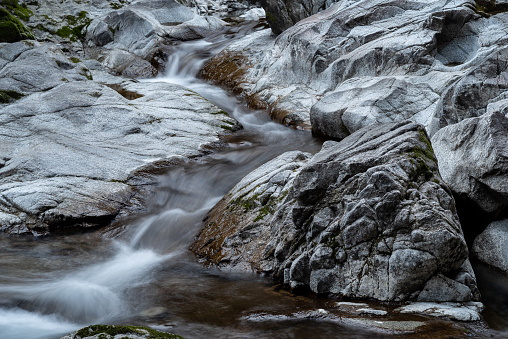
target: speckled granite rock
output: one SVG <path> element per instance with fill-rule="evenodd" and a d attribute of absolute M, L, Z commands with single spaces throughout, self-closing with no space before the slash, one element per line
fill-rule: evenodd
<path fill-rule="evenodd" d="M 74 333 L 65 336 L 59 339 L 125 339 L 123 338 L 132 339 L 184 339 L 183 337 L 167 333 L 154 330 L 150 328 L 137 326 L 126 326 L 104 325 L 93 325 L 84 328 Z"/>
<path fill-rule="evenodd" d="M 340 142 L 326 142 L 320 152 L 314 156 L 298 152 L 287 153 L 264 165 L 248 175 L 210 212 L 205 222 L 205 227 L 192 247 L 193 251 L 205 261 L 223 267 L 245 270 L 253 270 L 270 274 L 293 288 L 308 288 L 317 293 L 332 293 L 348 297 L 371 298 L 380 300 L 459 301 L 477 300 L 479 296 L 473 272 L 468 260 L 468 251 L 456 213 L 453 198 L 447 186 L 442 182 L 430 143 L 423 127 L 414 123 L 404 122 L 363 128 Z"/>
<path fill-rule="evenodd" d="M 472 250 L 474 256 L 481 261 L 502 271 L 508 274 L 508 218 L 491 223 L 475 240 Z"/>
<path fill-rule="evenodd" d="M 152 77 L 157 74 L 158 68 L 154 66 L 165 45 L 169 39 L 190 40 L 204 37 L 219 31 L 227 24 L 223 21 L 214 17 L 204 17 L 196 15 L 191 9 L 180 4 L 173 0 L 166 1 L 162 0 L 142 0 L 96 18 L 88 26 L 85 37 L 86 51 L 88 55 L 101 61 L 114 72 L 131 77 Z"/>

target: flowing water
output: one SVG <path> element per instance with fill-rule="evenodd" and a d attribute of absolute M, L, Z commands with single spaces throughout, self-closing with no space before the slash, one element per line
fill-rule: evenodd
<path fill-rule="evenodd" d="M 315 152 L 320 148 L 320 142 L 311 137 L 310 132 L 290 129 L 272 122 L 265 113 L 247 109 L 243 103 L 223 90 L 195 79 L 196 74 L 204 61 L 220 50 L 230 41 L 255 28 L 251 24 L 213 39 L 185 43 L 177 46 L 168 63 L 166 76 L 153 80 L 171 82 L 183 85 L 199 93 L 219 106 L 242 123 L 244 129 L 230 138 L 224 149 L 180 167 L 160 176 L 157 189 L 149 204 L 147 214 L 126 220 L 113 239 L 100 232 L 74 235 L 37 238 L 0 235 L 0 339 L 56 338 L 87 325 L 99 323 L 147 325 L 193 338 L 208 337 L 328 337 L 338 329 L 336 325 L 324 326 L 315 321 L 296 321 L 290 317 L 268 323 L 247 319 L 261 312 L 289 313 L 321 307 L 327 301 L 294 296 L 276 289 L 270 280 L 250 273 L 240 274 L 224 273 L 215 269 L 202 267 L 187 249 L 202 226 L 202 219 L 210 208 L 247 173 L 265 162 L 286 151 L 297 149 Z M 359 332 L 351 330 L 351 336 Z"/>
<path fill-rule="evenodd" d="M 229 42 L 256 28 L 250 25 L 211 39 L 184 43 L 177 45 L 168 63 L 166 76 L 151 81 L 167 81 L 183 85 L 204 96 L 241 122 L 244 128 L 229 138 L 224 149 L 172 170 L 158 178 L 158 185 L 144 215 L 124 220 L 119 228 L 108 232 L 37 238 L 0 235 L 0 338 L 13 339 L 57 338 L 87 325 L 101 323 L 143 325 L 193 338 L 327 338 L 334 337 L 361 338 L 374 335 L 311 314 L 322 308 L 331 308 L 332 301 L 311 297 L 296 296 L 275 287 L 270 279 L 247 273 L 224 272 L 201 266 L 187 248 L 202 226 L 202 219 L 210 208 L 248 172 L 289 149 L 318 152 L 321 142 L 312 138 L 310 132 L 290 129 L 270 121 L 265 112 L 252 111 L 236 98 L 221 89 L 196 79 L 196 74 L 205 60 L 219 51 Z M 116 234 L 110 238 L 103 234 Z"/>

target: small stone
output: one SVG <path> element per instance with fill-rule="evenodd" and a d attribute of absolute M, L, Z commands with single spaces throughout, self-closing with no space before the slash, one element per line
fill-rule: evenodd
<path fill-rule="evenodd" d="M 388 312 L 383 310 L 379 310 L 367 308 L 361 308 L 363 309 L 359 309 L 356 311 L 363 315 L 364 314 L 369 315 L 380 316 L 384 316 L 388 314 Z"/>
<path fill-rule="evenodd" d="M 406 306 L 396 309 L 395 311 L 405 314 L 422 314 L 462 321 L 467 322 L 472 322 L 481 320 L 481 316 L 480 313 L 484 306 L 480 303 L 436 303 L 419 302 L 415 303 L 412 303 Z"/>

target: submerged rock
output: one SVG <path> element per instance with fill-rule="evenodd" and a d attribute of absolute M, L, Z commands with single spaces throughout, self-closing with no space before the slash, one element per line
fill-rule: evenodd
<path fill-rule="evenodd" d="M 483 114 L 489 101 L 507 90 L 508 40 L 508 13 L 486 16 L 479 12 L 475 2 L 470 0 L 444 1 L 361 0 L 337 2 L 327 9 L 301 21 L 275 38 L 269 30 L 253 33 L 252 37 L 228 47 L 205 66 L 203 76 L 242 93 L 254 106 L 267 107 L 273 118 L 288 124 L 312 125 L 313 133 L 327 137 L 340 139 L 368 125 L 408 120 L 423 124 L 430 135 L 446 125 Z M 232 55 L 242 74 L 225 84 L 221 76 L 230 71 Z"/>
<path fill-rule="evenodd" d="M 71 229 L 77 227 L 96 227 L 109 223 L 129 201 L 134 193 L 134 185 L 131 181 L 156 169 L 182 162 L 191 157 L 201 155 L 220 141 L 219 137 L 240 126 L 236 121 L 202 97 L 177 85 L 165 83 L 136 83 L 128 80 L 115 89 L 89 81 L 64 83 L 48 91 L 32 94 L 0 110 L 0 230 L 10 233 L 22 233 L 45 234 L 51 231 Z"/>
<path fill-rule="evenodd" d="M 468 260 L 468 252 L 455 209 L 454 200 L 447 186 L 442 182 L 430 143 L 423 127 L 413 123 L 403 122 L 364 128 L 340 142 L 326 142 L 320 152 L 314 156 L 299 152 L 289 152 L 269 162 L 248 175 L 212 209 L 205 221 L 206 225 L 191 249 L 206 261 L 219 266 L 245 270 L 251 268 L 259 272 L 271 274 L 294 289 L 307 288 L 317 293 L 332 293 L 348 297 L 401 301 L 406 300 L 429 301 L 471 301 L 479 298 L 474 274 Z"/>
<path fill-rule="evenodd" d="M 466 322 L 481 321 L 481 316 L 480 314 L 484 307 L 482 303 L 478 302 L 471 302 L 463 304 L 455 303 L 441 303 L 417 302 L 394 310 L 404 314 L 422 314 L 451 319 Z"/>
<path fill-rule="evenodd" d="M 508 99 L 503 99 L 488 105 L 488 113 L 480 117 L 467 119 L 459 123 L 445 127 L 436 133 L 432 139 L 432 143 L 435 148 L 441 175 L 450 188 L 462 198 L 472 202 L 484 212 L 495 216 L 504 212 L 508 206 Z"/>

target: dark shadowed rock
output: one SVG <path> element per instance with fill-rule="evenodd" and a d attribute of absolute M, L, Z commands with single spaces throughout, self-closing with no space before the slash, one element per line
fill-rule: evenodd
<path fill-rule="evenodd" d="M 265 10 L 267 20 L 272 30 L 275 34 L 279 34 L 291 27 L 299 21 L 325 9 L 338 0 L 260 0 L 261 4 Z"/>
<path fill-rule="evenodd" d="M 442 177 L 452 190 L 465 199 L 471 201 L 484 212 L 494 215 L 501 213 L 508 207 L 508 120 L 507 116 L 508 110 L 508 100 L 505 99 L 491 104 L 488 108 L 489 112 L 481 117 L 468 119 L 456 124 L 445 127 L 436 133 L 432 139 L 436 152 Z"/>
<path fill-rule="evenodd" d="M 422 126 L 407 122 L 361 129 L 339 143 L 327 141 L 320 152 L 314 156 L 298 152 L 287 153 L 264 165 L 247 176 L 208 214 L 205 227 L 192 247 L 194 252 L 211 263 L 235 269 L 253 269 L 259 272 L 270 273 L 293 288 L 308 288 L 317 293 L 333 293 L 349 297 L 372 298 L 380 300 L 467 301 L 479 298 L 474 275 L 468 260 L 468 253 L 456 212 L 453 198 L 447 186 L 442 182 L 430 143 Z"/>
<path fill-rule="evenodd" d="M 147 327 L 135 326 L 102 325 L 92 325 L 60 338 L 61 339 L 91 339 L 112 338 L 116 338 L 145 339 L 186 339 L 180 336 L 158 331 Z"/>

